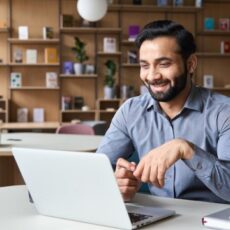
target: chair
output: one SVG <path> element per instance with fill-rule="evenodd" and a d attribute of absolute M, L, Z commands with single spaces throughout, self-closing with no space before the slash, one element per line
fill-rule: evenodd
<path fill-rule="evenodd" d="M 56 133 L 61 134 L 74 134 L 91 135 L 95 135 L 95 132 L 93 128 L 88 125 L 84 124 L 67 124 L 69 125 L 64 125 L 57 128 Z"/>
<path fill-rule="evenodd" d="M 106 132 L 108 127 L 107 126 L 107 122 L 105 121 L 99 120 L 101 121 L 95 121 L 90 120 L 86 121 L 81 121 L 81 124 L 85 124 L 93 128 L 94 129 L 95 135 L 105 135 Z"/>

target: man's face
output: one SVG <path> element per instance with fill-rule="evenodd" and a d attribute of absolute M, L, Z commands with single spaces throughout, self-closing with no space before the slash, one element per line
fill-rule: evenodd
<path fill-rule="evenodd" d="M 150 93 L 153 98 L 159 101 L 166 102 L 171 100 L 180 94 L 181 91 L 185 88 L 187 80 L 187 70 L 181 55 L 179 52 L 179 48 L 174 38 L 164 37 L 160 37 L 153 40 L 147 40 L 143 42 L 140 48 L 140 77 L 148 89 Z"/>

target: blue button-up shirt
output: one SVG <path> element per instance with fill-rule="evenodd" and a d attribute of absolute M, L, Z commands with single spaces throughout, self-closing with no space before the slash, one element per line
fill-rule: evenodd
<path fill-rule="evenodd" d="M 106 154 L 114 165 L 119 157 L 128 158 L 136 151 L 140 159 L 151 150 L 161 145 L 170 140 L 177 138 L 181 138 L 192 142 L 195 146 L 195 152 L 194 157 L 190 160 L 179 160 L 167 170 L 165 177 L 165 184 L 163 188 L 158 188 L 153 185 L 149 184 L 150 192 L 155 195 L 162 196 L 227 203 L 230 203 L 230 98 L 213 92 L 207 89 L 192 86 L 190 94 L 186 101 L 182 110 L 175 118 L 169 119 L 160 108 L 158 102 L 153 99 L 148 93 L 128 100 L 121 106 L 115 115 L 105 136 L 97 151 Z"/>

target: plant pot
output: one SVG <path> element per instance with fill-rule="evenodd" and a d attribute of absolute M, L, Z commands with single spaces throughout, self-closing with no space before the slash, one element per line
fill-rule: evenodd
<path fill-rule="evenodd" d="M 115 91 L 114 88 L 106 86 L 104 88 L 104 99 L 113 99 L 115 95 Z"/>
<path fill-rule="evenodd" d="M 84 65 L 80 63 L 74 63 L 74 71 L 75 75 L 80 75 L 84 73 Z"/>

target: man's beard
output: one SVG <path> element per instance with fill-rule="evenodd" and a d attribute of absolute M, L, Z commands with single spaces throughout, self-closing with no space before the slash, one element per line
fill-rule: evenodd
<path fill-rule="evenodd" d="M 170 87 L 166 92 L 155 92 L 155 93 L 152 91 L 149 83 L 145 84 L 148 89 L 149 92 L 152 97 L 156 100 L 162 102 L 167 102 L 173 99 L 186 87 L 187 79 L 187 71 L 184 72 L 184 73 L 179 76 L 175 79 L 175 85 L 173 86 L 170 85 Z M 156 83 L 154 84 L 160 84 L 169 80 L 158 80 L 154 82 Z M 170 82 L 168 83 L 170 84 Z"/>

